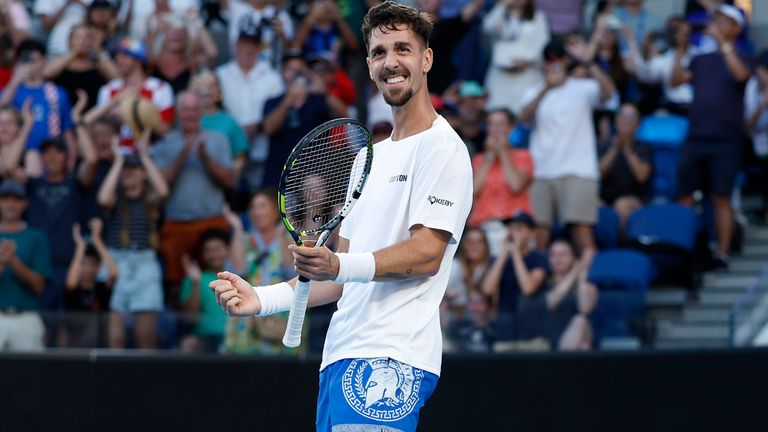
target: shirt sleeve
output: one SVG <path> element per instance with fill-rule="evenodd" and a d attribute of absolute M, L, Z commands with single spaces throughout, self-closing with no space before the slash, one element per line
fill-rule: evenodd
<path fill-rule="evenodd" d="M 533 174 L 533 160 L 531 156 L 529 151 L 524 149 L 512 149 L 509 154 L 512 163 L 514 167 L 518 169 L 523 171 L 530 176 L 534 175 Z"/>
<path fill-rule="evenodd" d="M 152 102 L 157 108 L 164 123 L 171 123 L 174 119 L 174 98 L 173 91 L 169 84 L 163 83 L 152 95 Z"/>
<path fill-rule="evenodd" d="M 601 103 L 600 96 L 601 90 L 599 82 L 595 79 L 583 79 L 581 85 L 584 96 L 588 101 L 589 105 L 593 107 L 598 107 Z"/>
<path fill-rule="evenodd" d="M 471 165 L 466 148 L 458 138 L 445 131 L 441 131 L 425 138 L 431 141 L 419 150 L 414 175 L 410 201 L 408 226 L 422 225 L 434 229 L 444 230 L 452 234 L 454 241 L 460 234 L 471 207 L 472 193 L 472 174 Z"/>
<path fill-rule="evenodd" d="M 101 106 L 102 106 L 110 102 L 110 92 L 108 84 L 106 85 L 101 86 L 98 92 L 96 105 Z"/>

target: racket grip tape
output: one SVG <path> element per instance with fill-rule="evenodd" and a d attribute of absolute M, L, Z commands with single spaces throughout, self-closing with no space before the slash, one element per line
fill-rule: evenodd
<path fill-rule="evenodd" d="M 286 347 L 295 348 L 299 346 L 301 342 L 302 328 L 308 302 L 310 283 L 308 279 L 300 277 L 294 288 L 294 294 L 285 334 L 283 338 L 283 343 Z"/>

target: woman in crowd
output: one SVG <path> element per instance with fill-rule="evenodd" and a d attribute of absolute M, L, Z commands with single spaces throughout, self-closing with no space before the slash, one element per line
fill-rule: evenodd
<path fill-rule="evenodd" d="M 535 9 L 534 0 L 502 0 L 497 2 L 495 6 L 483 21 L 483 30 L 490 38 L 492 46 L 491 63 L 486 76 L 485 86 L 489 91 L 488 108 L 507 108 L 517 114 L 524 108 L 520 104 L 522 94 L 528 87 L 540 83 L 543 79 L 540 58 L 542 50 L 549 40 L 549 32 L 546 16 Z"/>
<path fill-rule="evenodd" d="M 545 298 L 548 315 L 546 328 L 551 345 L 560 350 L 590 350 L 593 343 L 593 334 L 589 316 L 594 310 L 597 304 L 598 296 L 597 288 L 587 280 L 588 270 L 586 263 L 591 262 L 591 257 L 582 257 L 577 261 L 573 246 L 566 239 L 556 239 L 551 244 L 548 255 L 550 271 L 548 282 L 550 288 L 547 292 Z"/>
<path fill-rule="evenodd" d="M 149 131 L 142 135 L 137 144 L 137 154 L 124 156 L 117 139 L 113 139 L 114 162 L 98 193 L 97 200 L 107 214 L 105 225 L 105 241 L 118 266 L 119 272 L 110 304 L 111 311 L 108 329 L 109 347 L 122 349 L 125 345 L 125 320 L 128 315 L 133 316 L 136 345 L 140 348 L 152 349 L 156 346 L 157 316 L 163 307 L 162 274 L 157 256 L 158 238 L 157 224 L 160 216 L 160 204 L 168 196 L 169 188 L 162 174 L 149 155 Z"/>
<path fill-rule="evenodd" d="M 256 192 L 250 202 L 248 217 L 250 226 L 244 237 L 244 248 L 240 260 L 243 264 L 246 280 L 255 286 L 272 284 L 295 276 L 293 269 L 293 258 L 287 247 L 292 241 L 282 225 L 279 214 L 276 189 L 266 188 Z M 287 313 L 265 317 L 231 317 L 228 323 L 225 342 L 225 351 L 230 353 L 285 354 L 296 352 L 284 347 L 281 342 L 287 323 Z M 233 250 L 233 266 L 239 271 L 235 254 Z"/>

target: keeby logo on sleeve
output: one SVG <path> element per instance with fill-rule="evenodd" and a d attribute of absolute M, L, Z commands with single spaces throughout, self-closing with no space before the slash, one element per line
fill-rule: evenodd
<path fill-rule="evenodd" d="M 455 204 L 453 202 L 443 199 L 431 195 L 428 197 L 428 201 L 429 201 L 431 205 L 437 204 L 442 205 L 449 207 L 451 207 Z"/>

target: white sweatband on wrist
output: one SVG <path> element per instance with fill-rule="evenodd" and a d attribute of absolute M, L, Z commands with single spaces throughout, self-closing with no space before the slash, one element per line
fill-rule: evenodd
<path fill-rule="evenodd" d="M 373 253 L 336 253 L 339 260 L 339 270 L 334 282 L 344 284 L 342 283 L 353 282 L 366 283 L 372 281 L 375 275 L 376 269 L 375 259 Z"/>
<path fill-rule="evenodd" d="M 258 286 L 254 288 L 261 304 L 260 312 L 255 316 L 267 316 L 278 313 L 288 311 L 291 306 L 294 292 L 292 287 L 286 282 L 282 282 L 277 284 L 266 286 Z"/>

